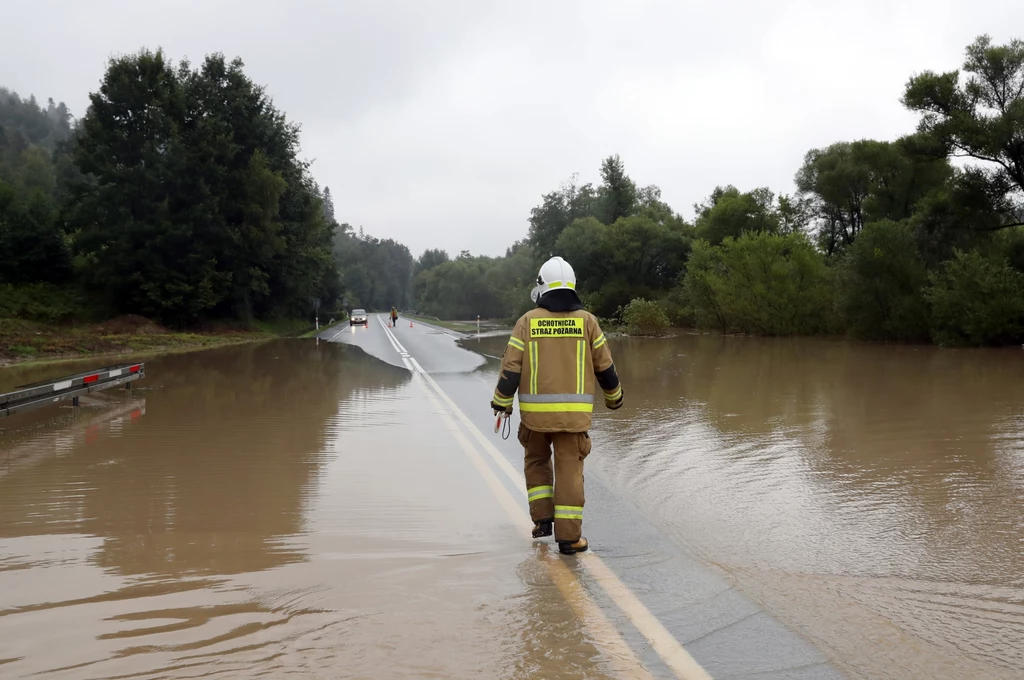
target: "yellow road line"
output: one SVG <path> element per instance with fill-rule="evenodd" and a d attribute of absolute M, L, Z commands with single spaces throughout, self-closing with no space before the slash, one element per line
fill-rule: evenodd
<path fill-rule="evenodd" d="M 552 581 L 559 590 L 580 621 L 592 631 L 595 637 L 601 640 L 600 648 L 609 658 L 612 669 L 617 676 L 637 680 L 654 680 L 615 627 L 591 598 L 565 563 L 558 559 L 542 559 Z M 459 444 L 501 505 L 516 525 L 524 528 L 524 535 L 529 536 L 530 517 L 512 496 L 456 424 L 448 415 L 445 405 L 437 399 L 429 385 L 424 381 L 421 387 L 454 438 Z M 423 378 L 410 364 L 410 369 L 416 377 Z"/>
<path fill-rule="evenodd" d="M 654 680 L 618 631 L 592 599 L 566 564 L 561 559 L 542 559 L 552 581 L 562 594 L 580 621 L 591 630 L 601 642 L 601 649 L 610 659 L 612 667 L 618 676 L 635 680 Z M 424 374 L 414 359 L 406 358 L 407 353 L 394 337 L 389 337 L 393 347 L 403 355 L 402 360 L 415 378 L 423 381 L 421 387 L 428 400 L 436 410 L 443 423 L 471 461 L 503 508 L 516 525 L 522 528 L 524 536 L 530 537 L 529 526 L 531 522 L 529 515 L 499 479 L 450 416 L 445 404 L 439 400 L 429 381 L 423 380 Z"/>
<path fill-rule="evenodd" d="M 650 611 L 596 554 L 589 552 L 577 556 L 597 583 L 644 637 L 676 676 L 682 680 L 712 680 L 710 676 Z M 494 461 L 519 490 L 525 500 L 526 494 L 524 478 L 508 461 L 422 367 L 415 358 L 409 358 L 418 373 L 435 391 Z M 393 337 L 393 343 L 400 352 L 409 355 L 406 349 Z M 507 489 L 502 488 L 508 496 Z"/>

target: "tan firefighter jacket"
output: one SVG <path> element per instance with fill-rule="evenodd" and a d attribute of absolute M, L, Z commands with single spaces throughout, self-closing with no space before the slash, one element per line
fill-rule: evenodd
<path fill-rule="evenodd" d="M 605 337 L 594 315 L 585 311 L 554 312 L 538 307 L 519 318 L 503 356 L 499 381 L 493 399 L 495 405 L 510 409 L 517 391 L 523 425 L 532 430 L 543 432 L 584 432 L 590 429 L 596 383 L 601 386 L 606 406 L 617 409 L 622 403 L 622 391 Z"/>

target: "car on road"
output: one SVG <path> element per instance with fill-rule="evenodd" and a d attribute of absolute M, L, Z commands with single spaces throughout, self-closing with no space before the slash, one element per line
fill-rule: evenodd
<path fill-rule="evenodd" d="M 368 317 L 366 311 L 362 309 L 354 309 L 350 316 L 350 326 L 361 325 L 368 326 Z"/>

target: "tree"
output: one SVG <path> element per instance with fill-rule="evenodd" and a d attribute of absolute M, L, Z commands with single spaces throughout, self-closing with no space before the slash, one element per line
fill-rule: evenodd
<path fill-rule="evenodd" d="M 181 326 L 203 318 L 263 316 L 306 312 L 309 298 L 329 296 L 337 281 L 330 250 L 333 225 L 324 220 L 322 200 L 304 162 L 298 160 L 298 128 L 275 109 L 264 91 L 245 76 L 240 59 L 228 63 L 221 54 L 208 56 L 198 71 L 184 61 L 175 68 L 160 51 L 113 58 L 75 138 L 74 157 L 79 169 L 95 180 L 78 188 L 68 214 L 87 281 L 106 294 L 114 311 L 146 314 Z"/>
<path fill-rule="evenodd" d="M 418 260 L 416 269 L 417 273 L 430 270 L 446 262 L 450 259 L 446 251 L 439 249 L 428 249 L 423 252 Z"/>
<path fill-rule="evenodd" d="M 66 242 L 57 225 L 55 212 L 51 202 L 42 192 L 36 191 L 23 203 L 13 189 L 0 180 L 0 283 L 21 284 L 40 282 L 60 283 L 69 280 L 71 272 L 70 256 Z"/>
<path fill-rule="evenodd" d="M 814 334 L 827 332 L 833 328 L 830 273 L 821 255 L 803 233 L 783 235 L 751 231 L 737 238 L 727 237 L 718 247 L 700 239 L 695 243 L 683 283 L 686 296 L 693 308 L 699 325 L 717 328 L 724 332 L 737 332 L 772 335 Z"/>
<path fill-rule="evenodd" d="M 759 188 L 747 193 L 742 193 L 732 185 L 724 187 L 717 187 L 703 204 L 694 205 L 697 215 L 695 226 L 697 236 L 706 240 L 713 245 L 718 245 L 728 237 L 737 238 L 749 232 L 777 233 L 780 229 L 781 220 L 774 205 L 775 199 L 774 194 L 766 188 Z"/>
<path fill-rule="evenodd" d="M 352 228 L 347 224 L 342 224 L 335 236 L 334 245 L 335 260 L 344 278 L 345 289 L 351 307 L 362 307 L 372 310 L 386 310 L 394 306 L 399 309 L 408 309 L 413 302 L 412 285 L 416 263 L 407 247 L 391 239 L 383 240 L 366 235 L 361 228 L 358 234 L 352 233 Z"/>
<path fill-rule="evenodd" d="M 335 211 L 333 199 L 329 187 L 325 186 L 322 197 L 323 205 L 323 211 L 324 219 L 329 223 L 335 223 Z"/>
<path fill-rule="evenodd" d="M 636 215 L 620 219 L 611 225 L 605 225 L 592 217 L 575 221 L 558 240 L 556 252 L 572 264 L 577 274 L 577 289 L 592 311 L 602 316 L 611 316 L 636 297 L 654 298 L 672 288 L 684 268 L 690 245 L 690 237 L 682 220 L 675 218 L 659 221 L 647 215 Z"/>
<path fill-rule="evenodd" d="M 472 319 L 479 315 L 485 318 L 494 318 L 502 316 L 503 308 L 501 299 L 488 284 L 487 275 L 494 263 L 492 258 L 471 256 L 466 252 L 460 257 L 417 275 L 415 283 L 417 304 L 422 312 L 449 319 Z"/>
<path fill-rule="evenodd" d="M 989 35 L 982 35 L 967 48 L 963 69 L 969 76 L 962 82 L 959 71 L 940 73 L 926 71 L 911 78 L 907 84 L 902 101 L 907 108 L 921 115 L 919 132 L 941 146 L 944 154 L 974 159 L 983 163 L 971 169 L 989 185 L 990 192 L 1004 198 L 998 205 L 1001 219 L 995 226 L 984 226 L 985 229 L 997 229 L 1024 223 L 1024 41 L 1014 40 L 1003 46 L 993 45 Z"/>
<path fill-rule="evenodd" d="M 599 199 L 592 184 L 578 185 L 578 175 L 574 174 L 571 178 L 562 184 L 559 189 L 543 196 L 542 203 L 531 210 L 528 242 L 541 254 L 550 256 L 561 233 L 575 220 L 594 215 L 599 211 Z"/>
<path fill-rule="evenodd" d="M 929 337 L 929 318 L 923 290 L 928 281 L 926 267 L 914 248 L 914 235 L 908 223 L 884 220 L 869 224 L 851 248 L 838 268 L 836 286 L 837 303 L 846 327 L 857 336 L 877 340 L 923 341 Z"/>
<path fill-rule="evenodd" d="M 919 202 L 931 192 L 943 186 L 953 173 L 946 160 L 913 153 L 915 139 L 905 139 L 895 143 L 866 140 L 836 143 L 824 149 L 815 149 L 808 152 L 802 167 L 796 176 L 798 195 L 805 202 L 817 233 L 818 243 L 825 253 L 831 256 L 852 244 L 868 222 L 885 219 L 899 221 L 910 216 Z"/>
<path fill-rule="evenodd" d="M 1019 344 L 1024 338 L 1024 273 L 1013 269 L 1004 257 L 986 258 L 977 249 L 968 253 L 958 250 L 952 259 L 930 275 L 930 284 L 924 293 L 932 309 L 932 325 L 934 339 L 941 344 L 956 345 Z"/>
<path fill-rule="evenodd" d="M 608 157 L 603 161 L 600 172 L 602 181 L 599 191 L 603 214 L 603 223 L 611 224 L 622 218 L 632 215 L 637 205 L 638 194 L 636 185 L 625 172 L 624 164 L 618 155 Z"/>

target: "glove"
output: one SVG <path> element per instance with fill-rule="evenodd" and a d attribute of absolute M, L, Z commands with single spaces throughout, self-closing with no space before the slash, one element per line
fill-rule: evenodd
<path fill-rule="evenodd" d="M 497 416 L 502 413 L 510 416 L 513 412 L 513 406 L 504 407 L 499 405 L 492 401 L 490 404 L 495 416 Z"/>
<path fill-rule="evenodd" d="M 624 395 L 624 390 L 619 398 L 613 402 L 606 400 L 606 407 L 611 410 L 616 410 L 622 407 Z"/>

